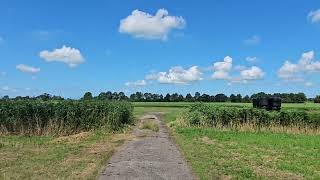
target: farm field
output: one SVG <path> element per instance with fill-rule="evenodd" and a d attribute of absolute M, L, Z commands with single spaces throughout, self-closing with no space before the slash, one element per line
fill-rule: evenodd
<path fill-rule="evenodd" d="M 169 127 L 174 140 L 179 146 L 187 161 L 193 170 L 200 179 L 286 179 L 320 179 L 319 163 L 320 157 L 320 134 L 306 134 L 302 132 L 292 133 L 250 130 L 239 130 L 232 128 L 215 128 L 203 126 L 183 126 L 178 122 L 190 113 L 189 106 L 199 105 L 191 102 L 175 102 L 140 103 L 134 102 L 131 116 L 137 118 L 148 112 L 165 112 L 163 119 Z M 95 179 L 108 159 L 117 149 L 121 145 L 132 138 L 131 133 L 131 127 L 117 123 L 122 122 L 130 124 L 130 122 L 122 121 L 120 111 L 115 111 L 105 108 L 105 114 L 112 112 L 113 118 L 108 120 L 106 126 L 92 114 L 97 112 L 94 108 L 103 107 L 100 103 L 87 105 L 94 111 L 86 111 L 78 120 L 87 116 L 87 126 L 77 126 L 82 121 L 71 121 L 74 123 L 64 127 L 74 130 L 67 133 L 63 130 L 61 134 L 54 132 L 47 134 L 34 134 L 39 131 L 22 131 L 18 128 L 18 135 L 0 135 L 0 153 L 1 157 L 0 166 L 1 179 L 10 179 L 14 178 L 25 179 L 82 179 Z M 309 113 L 318 113 L 320 109 L 317 104 L 307 103 L 303 104 L 283 104 L 283 111 L 296 110 Z M 251 103 L 201 103 L 210 106 L 225 108 L 249 108 Z M 111 104 L 106 107 L 113 106 L 125 108 L 121 112 L 128 112 L 124 110 L 131 107 L 124 104 Z M 72 113 L 85 106 L 77 103 L 76 108 L 68 108 Z M 90 123 L 102 123 L 102 128 L 94 128 L 97 126 L 90 126 Z M 23 126 L 35 130 L 35 126 Z M 52 111 L 56 111 L 55 107 L 50 105 Z M 111 128 L 117 129 L 117 126 L 123 126 L 116 131 Z M 67 116 L 72 120 L 75 116 Z M 55 120 L 55 116 L 48 116 Z M 109 125 L 114 122 L 114 126 Z M 154 127 L 145 127 L 151 129 Z M 22 111 L 14 111 L 22 113 Z M 57 111 L 62 113 L 65 111 Z"/>
<path fill-rule="evenodd" d="M 232 129 L 224 128 L 226 129 L 202 127 L 180 127 L 177 123 L 177 118 L 186 113 L 186 109 L 191 103 L 136 103 L 135 113 L 140 114 L 150 111 L 158 111 L 167 112 L 164 116 L 165 120 L 170 128 L 173 136 L 176 142 L 180 147 L 186 159 L 200 179 L 320 179 L 320 173 L 319 168 L 320 166 L 320 135 L 309 135 L 302 133 L 293 133 L 271 132 L 239 131 Z M 318 104 L 309 103 L 304 104 L 283 104 L 284 109 L 306 109 L 317 112 L 319 108 Z M 209 103 L 224 106 L 249 106 L 252 104 Z"/>
<path fill-rule="evenodd" d="M 1 128 L 0 145 L 0 179 L 96 179 L 101 169 L 105 164 L 107 160 L 120 145 L 131 138 L 131 125 L 134 118 L 132 113 L 133 108 L 129 103 L 115 102 L 57 102 L 14 101 L 10 102 L 1 102 L 1 120 L 0 124 Z"/>

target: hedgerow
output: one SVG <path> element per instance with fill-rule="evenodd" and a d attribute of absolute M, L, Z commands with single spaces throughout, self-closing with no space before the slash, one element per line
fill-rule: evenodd
<path fill-rule="evenodd" d="M 57 102 L 51 101 L 47 102 L 26 100 L 27 101 L 0 101 L 0 132 L 3 133 L 26 134 L 34 134 L 38 135 L 49 134 L 71 134 L 83 131 L 86 131 L 103 127 L 112 130 L 118 130 L 128 124 L 132 123 L 133 119 L 133 107 L 130 103 L 124 102 L 77 101 L 61 101 Z"/>
<path fill-rule="evenodd" d="M 184 124 L 190 126 L 198 126 L 221 127 L 228 127 L 235 128 L 240 127 L 244 125 L 250 125 L 250 126 L 258 129 L 261 128 L 276 127 L 274 126 L 280 127 L 312 128 L 316 129 L 320 127 L 320 113 L 310 113 L 305 111 L 297 110 L 266 111 L 266 110 L 247 107 L 236 107 L 202 104 L 204 103 L 198 103 L 190 106 L 187 112 L 183 114 L 181 118 Z"/>

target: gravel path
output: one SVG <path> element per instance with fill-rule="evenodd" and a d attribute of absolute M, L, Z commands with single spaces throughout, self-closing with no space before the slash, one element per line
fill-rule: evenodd
<path fill-rule="evenodd" d="M 110 179 L 124 180 L 131 179 L 129 180 L 135 179 L 144 180 L 157 179 L 184 180 L 195 179 L 195 177 L 186 163 L 183 158 L 176 145 L 171 140 L 167 129 L 164 123 L 160 119 L 160 113 L 149 113 L 141 118 L 141 121 L 153 121 L 157 123 L 159 127 L 159 132 L 154 132 L 150 130 L 141 130 L 138 126 L 133 133 L 135 137 L 134 140 L 125 143 L 110 159 L 99 179 L 101 180 Z"/>

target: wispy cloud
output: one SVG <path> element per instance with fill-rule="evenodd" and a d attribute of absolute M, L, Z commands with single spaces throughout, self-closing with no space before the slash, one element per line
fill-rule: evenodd
<path fill-rule="evenodd" d="M 16 69 L 24 73 L 34 74 L 40 72 L 40 68 L 33 67 L 28 65 L 22 64 L 20 64 L 16 66 Z"/>
<path fill-rule="evenodd" d="M 261 38 L 257 35 L 253 35 L 253 36 L 245 40 L 244 39 L 244 44 L 249 45 L 256 45 L 261 43 Z"/>
<path fill-rule="evenodd" d="M 313 11 L 311 11 L 308 15 L 308 19 L 313 23 L 319 23 L 320 21 L 320 9 Z"/>

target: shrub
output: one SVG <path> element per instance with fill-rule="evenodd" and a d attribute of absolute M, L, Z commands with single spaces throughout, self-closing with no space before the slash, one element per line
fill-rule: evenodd
<path fill-rule="evenodd" d="M 304 127 L 317 128 L 320 126 L 320 113 L 315 113 L 311 114 L 304 111 L 296 110 L 269 111 L 258 109 L 246 107 L 233 107 L 214 105 L 210 105 L 199 103 L 191 106 L 186 113 L 182 117 L 187 125 L 193 126 L 197 126 L 224 127 L 230 127 L 234 128 L 244 125 L 249 125 L 254 127 L 258 129 L 264 127 L 268 128 L 274 126 L 306 128 Z"/>
<path fill-rule="evenodd" d="M 36 134 L 40 135 L 45 134 L 71 134 L 83 131 L 104 127 L 113 130 L 118 130 L 127 124 L 132 123 L 133 117 L 132 113 L 133 107 L 130 103 L 124 102 L 112 102 L 70 101 L 49 102 L 37 101 L 0 101 L 0 132 L 4 133 L 27 134 Z"/>

